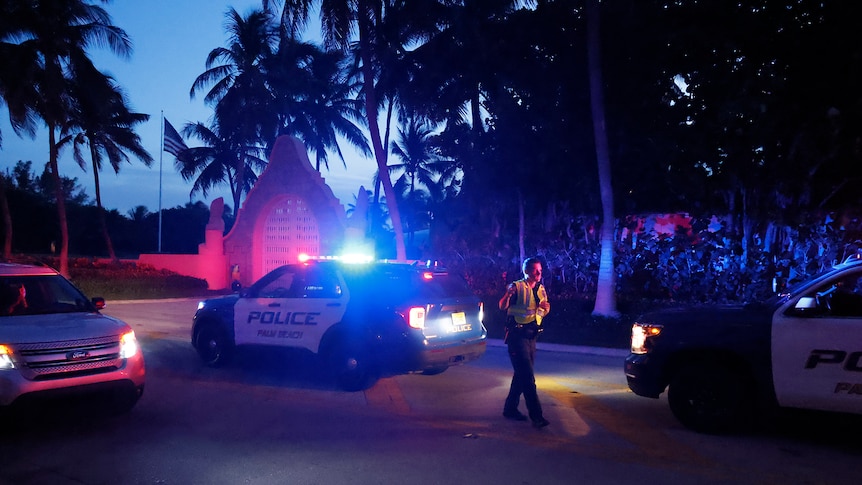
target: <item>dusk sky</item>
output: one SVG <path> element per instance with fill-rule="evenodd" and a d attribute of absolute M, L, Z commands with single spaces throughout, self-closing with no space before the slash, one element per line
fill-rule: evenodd
<path fill-rule="evenodd" d="M 194 79 L 205 70 L 206 57 L 213 48 L 227 45 L 227 35 L 224 31 L 225 12 L 231 6 L 244 15 L 249 9 L 260 5 L 260 0 L 215 1 L 211 0 L 149 0 L 145 2 L 126 0 L 117 0 L 103 6 L 112 17 L 113 23 L 126 31 L 134 44 L 131 59 L 122 59 L 107 51 L 93 48 L 90 52 L 97 67 L 113 76 L 124 89 L 134 110 L 151 115 L 149 121 L 136 127 L 144 146 L 155 159 L 150 169 L 136 159 L 122 166 L 117 176 L 109 166 L 101 172 L 102 203 L 108 209 L 117 209 L 122 215 L 140 204 L 155 213 L 159 206 L 159 159 L 162 163 L 162 209 L 188 204 L 191 182 L 185 182 L 174 168 L 174 157 L 167 152 L 161 153 L 160 127 L 161 113 L 179 131 L 185 123 L 201 121 L 208 124 L 213 111 L 203 103 L 203 93 L 190 100 L 189 92 Z M 374 160 L 354 153 L 349 144 L 342 143 L 347 169 L 336 155 L 330 155 L 329 172 L 323 169 L 322 176 L 345 207 L 353 203 L 360 184 L 370 189 L 376 166 Z M 0 168 L 10 170 L 18 160 L 33 161 L 33 171 L 40 173 L 48 159 L 47 132 L 43 129 L 35 139 L 19 138 L 9 124 L 8 113 L 4 106 L 0 111 L 0 127 L 4 142 L 0 150 Z M 71 150 L 65 149 L 60 162 L 60 171 L 64 176 L 75 177 L 92 200 L 94 196 L 92 172 L 83 172 L 73 160 Z M 199 192 L 193 196 L 192 202 L 203 200 L 208 206 L 215 197 L 223 196 L 227 205 L 233 205 L 226 186 L 209 193 L 205 199 Z M 319 32 L 312 25 L 305 38 L 319 42 Z M 197 146 L 197 140 L 185 140 L 189 146 Z"/>

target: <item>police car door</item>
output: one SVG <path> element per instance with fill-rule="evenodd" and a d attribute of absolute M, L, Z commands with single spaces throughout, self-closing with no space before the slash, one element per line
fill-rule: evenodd
<path fill-rule="evenodd" d="M 240 298 L 234 308 L 236 344 L 257 344 L 307 348 L 317 353 L 320 340 L 327 329 L 342 319 L 346 305 L 346 296 L 342 290 L 343 285 L 338 274 L 330 268 L 298 266 L 279 268 L 278 276 L 255 290 L 248 298 Z"/>
<path fill-rule="evenodd" d="M 844 272 L 841 276 L 825 282 L 778 311 L 773 318 L 772 337 L 772 353 L 774 388 L 780 406 L 858 413 L 862 413 L 862 291 L 855 287 L 857 303 L 853 303 L 853 295 L 847 295 L 850 301 L 837 299 L 839 291 L 852 292 L 854 288 L 847 288 L 850 284 L 854 285 L 862 272 L 857 270 L 852 273 Z"/>

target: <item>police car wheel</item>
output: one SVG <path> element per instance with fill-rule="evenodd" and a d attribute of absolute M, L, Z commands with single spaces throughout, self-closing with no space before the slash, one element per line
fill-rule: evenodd
<path fill-rule="evenodd" d="M 199 331 L 196 343 L 196 349 L 203 362 L 209 366 L 216 367 L 225 363 L 229 357 L 229 343 L 223 331 L 214 325 L 210 324 L 203 326 Z"/>
<path fill-rule="evenodd" d="M 344 390 L 352 392 L 363 390 L 371 387 L 377 379 L 377 375 L 366 350 L 357 345 L 353 345 L 343 342 L 338 342 L 330 348 L 327 357 L 329 367 L 336 380 L 337 385 Z"/>
<path fill-rule="evenodd" d="M 684 426 L 695 431 L 712 434 L 726 433 L 737 430 L 744 426 L 748 413 L 746 388 L 744 378 L 731 370 L 709 364 L 689 365 L 676 374 L 670 384 L 668 391 L 668 400 L 672 413 Z"/>

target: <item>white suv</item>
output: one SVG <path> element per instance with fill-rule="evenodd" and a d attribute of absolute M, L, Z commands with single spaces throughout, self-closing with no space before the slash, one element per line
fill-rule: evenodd
<path fill-rule="evenodd" d="M 51 268 L 18 264 L 0 263 L 0 411 L 13 406 L 27 408 L 32 399 L 56 397 L 72 394 L 92 394 L 104 398 L 114 412 L 125 412 L 131 409 L 142 394 L 145 381 L 144 359 L 134 333 L 129 325 L 117 319 L 100 314 L 98 310 L 104 307 L 104 298 L 89 300 L 69 281 Z"/>

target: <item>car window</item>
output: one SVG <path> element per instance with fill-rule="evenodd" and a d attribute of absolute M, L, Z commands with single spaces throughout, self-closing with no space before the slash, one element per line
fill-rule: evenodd
<path fill-rule="evenodd" d="M 296 277 L 297 273 L 294 271 L 285 270 L 274 279 L 260 288 L 257 294 L 258 298 L 293 298 L 297 297 L 299 290 L 297 286 L 298 277 Z"/>
<path fill-rule="evenodd" d="M 44 275 L 40 276 L 8 276 L 0 277 L 0 316 L 8 316 L 91 311 L 95 310 L 88 300 L 70 283 L 59 275 Z"/>
<path fill-rule="evenodd" d="M 278 276 L 261 287 L 256 295 L 260 298 L 336 298 L 342 296 L 342 288 L 339 280 L 331 268 L 309 267 L 298 267 L 294 268 L 285 268 Z"/>
<path fill-rule="evenodd" d="M 305 273 L 302 289 L 300 297 L 309 298 L 336 298 L 341 296 L 342 292 L 342 288 L 336 275 L 328 268 L 309 268 Z"/>
<path fill-rule="evenodd" d="M 818 289 L 816 293 L 818 305 L 822 305 L 825 314 L 834 316 L 851 317 L 862 317 L 862 287 L 860 284 L 862 273 L 857 272 L 843 276 L 840 279 Z"/>

